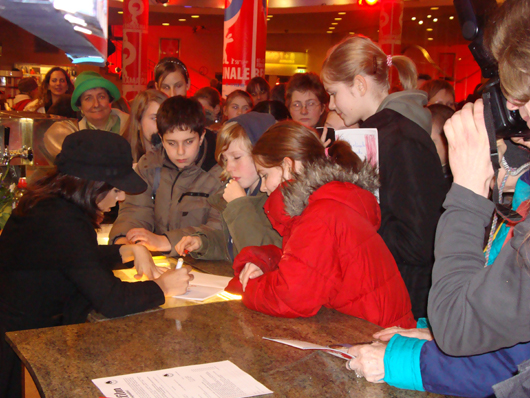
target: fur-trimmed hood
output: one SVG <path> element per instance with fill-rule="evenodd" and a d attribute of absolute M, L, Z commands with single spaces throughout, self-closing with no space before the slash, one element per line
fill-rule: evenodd
<path fill-rule="evenodd" d="M 353 173 L 327 161 L 320 161 L 304 169 L 295 179 L 285 183 L 271 194 L 265 206 L 265 210 L 274 228 L 284 237 L 285 228 L 289 228 L 292 218 L 300 215 L 310 203 L 319 200 L 333 200 L 344 204 L 361 214 L 378 228 L 380 221 L 380 210 L 373 192 L 379 187 L 378 173 L 375 168 L 365 161 L 359 173 Z"/>

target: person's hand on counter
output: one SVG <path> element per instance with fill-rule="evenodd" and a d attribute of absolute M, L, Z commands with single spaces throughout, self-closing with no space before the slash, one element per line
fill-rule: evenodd
<path fill-rule="evenodd" d="M 171 249 L 171 245 L 167 237 L 163 235 L 158 235 L 151 232 L 143 228 L 134 228 L 129 230 L 126 236 L 127 240 L 135 244 L 144 246 L 151 251 L 169 252 Z"/>
<path fill-rule="evenodd" d="M 134 266 L 137 272 L 135 276 L 136 279 L 141 279 L 144 274 L 151 280 L 160 277 L 167 269 L 156 266 L 150 252 L 145 246 L 139 245 L 122 245 L 120 248 L 120 254 L 124 263 L 134 260 Z"/>
<path fill-rule="evenodd" d="M 175 246 L 175 250 L 180 256 L 184 256 L 185 250 L 189 251 L 187 252 L 192 252 L 200 249 L 202 245 L 201 237 L 197 236 L 184 236 Z"/>
<path fill-rule="evenodd" d="M 239 279 L 242 285 L 243 291 L 244 292 L 248 283 L 249 279 L 254 279 L 264 274 L 262 270 L 256 265 L 250 262 L 248 262 L 245 266 L 241 272 L 239 276 Z"/>
<path fill-rule="evenodd" d="M 405 337 L 416 338 L 429 341 L 433 340 L 433 336 L 431 331 L 427 328 L 421 328 L 407 329 L 395 326 L 380 331 L 374 334 L 373 337 L 382 341 L 388 341 L 396 334 L 398 334 Z"/>
<path fill-rule="evenodd" d="M 348 369 L 354 371 L 357 377 L 365 377 L 367 381 L 375 383 L 383 383 L 385 374 L 384 357 L 387 343 L 379 342 L 378 341 L 371 344 L 355 345 L 348 349 L 349 354 L 356 357 L 347 362 L 346 367 Z"/>
<path fill-rule="evenodd" d="M 160 277 L 154 280 L 159 286 L 164 293 L 165 296 L 174 296 L 184 294 L 187 290 L 190 281 L 194 278 L 192 274 L 188 273 L 191 271 L 191 267 L 186 266 L 180 269 L 170 270 L 161 275 Z"/>

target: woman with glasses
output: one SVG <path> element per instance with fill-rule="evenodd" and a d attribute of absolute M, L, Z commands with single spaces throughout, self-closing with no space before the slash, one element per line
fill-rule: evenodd
<path fill-rule="evenodd" d="M 329 101 L 329 97 L 318 75 L 312 72 L 295 74 L 288 83 L 286 91 L 286 104 L 291 114 L 292 119 L 310 128 L 314 128 L 320 125 L 320 120 L 327 107 Z"/>

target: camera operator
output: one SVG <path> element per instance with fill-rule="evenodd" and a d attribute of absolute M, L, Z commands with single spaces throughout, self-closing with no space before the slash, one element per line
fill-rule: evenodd
<path fill-rule="evenodd" d="M 444 128 L 449 144 L 449 160 L 454 179 L 454 183 L 444 203 L 445 211 L 438 224 L 435 246 L 436 260 L 433 271 L 433 282 L 429 297 L 428 312 L 434 339 L 427 328 L 407 330 L 391 328 L 375 334 L 382 342 L 353 347 L 348 351 L 356 357 L 346 366 L 371 382 L 386 382 L 397 387 L 466 396 L 526 397 L 530 395 L 530 219 L 525 219 L 514 227 L 514 236 L 505 245 L 493 264 L 486 268 L 483 250 L 484 234 L 496 206 L 488 198 L 494 173 L 490 156 L 490 147 L 484 114 L 484 103 L 480 100 L 473 104 L 468 104 L 448 121 Z M 511 110 L 518 110 L 530 129 L 530 0 L 506 0 L 490 21 L 486 36 L 486 43 L 498 64 L 501 89 L 508 100 L 507 107 Z M 514 142 L 529 148 L 530 143 L 521 138 L 512 138 Z"/>

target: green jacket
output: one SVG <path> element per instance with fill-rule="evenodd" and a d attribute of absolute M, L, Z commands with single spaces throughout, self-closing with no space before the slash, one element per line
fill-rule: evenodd
<path fill-rule="evenodd" d="M 109 235 L 109 244 L 113 244 L 116 239 L 126 235 L 131 228 L 144 228 L 159 235 L 165 235 L 172 246 L 169 256 L 177 256 L 175 246 L 183 236 L 190 235 L 200 230 L 208 231 L 221 228 L 221 216 L 218 210 L 212 208 L 208 202 L 209 196 L 214 194 L 219 190 L 221 183 L 213 168 L 209 173 L 200 168 L 204 160 L 204 156 L 194 164 L 179 170 L 167 157 L 164 150 L 144 155 L 138 162 L 136 172 L 148 183 L 147 191 L 137 195 L 127 195 L 125 201 L 120 204 L 119 215 L 113 226 Z M 159 176 L 159 184 L 153 199 L 154 188 L 157 172 Z"/>
<path fill-rule="evenodd" d="M 255 196 L 247 196 L 236 199 L 228 203 L 223 199 L 224 186 L 218 193 L 209 198 L 210 206 L 222 214 L 222 230 L 215 230 L 201 227 L 194 235 L 201 237 L 202 245 L 198 251 L 191 253 L 194 258 L 206 260 L 222 260 L 233 261 L 228 251 L 228 241 L 231 235 L 233 242 L 233 253 L 234 259 L 243 248 L 250 246 L 259 246 L 272 244 L 281 248 L 282 238 L 272 227 L 263 209 L 265 203 L 268 197 L 265 193 L 260 192 Z"/>

